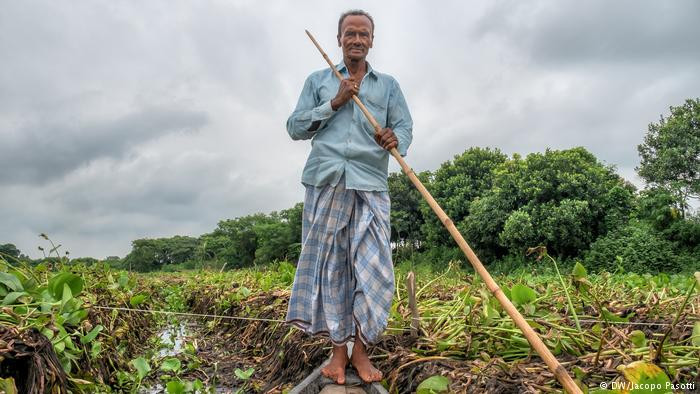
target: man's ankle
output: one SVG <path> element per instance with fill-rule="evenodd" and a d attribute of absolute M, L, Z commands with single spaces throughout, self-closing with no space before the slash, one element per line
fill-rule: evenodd
<path fill-rule="evenodd" d="M 336 356 L 343 356 L 347 357 L 347 348 L 345 345 L 339 346 L 337 346 L 333 345 L 333 355 Z"/>

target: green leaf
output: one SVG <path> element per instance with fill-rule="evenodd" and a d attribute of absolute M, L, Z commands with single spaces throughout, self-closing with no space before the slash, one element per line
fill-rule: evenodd
<path fill-rule="evenodd" d="M 185 384 L 181 382 L 176 380 L 171 380 L 173 381 L 168 382 L 166 386 L 167 392 L 169 394 L 181 394 L 185 393 Z"/>
<path fill-rule="evenodd" d="M 625 377 L 631 383 L 635 384 L 641 388 L 631 390 L 629 394 L 648 394 L 673 393 L 669 388 L 671 383 L 667 375 L 656 365 L 642 361 L 636 361 L 625 366 L 623 365 L 616 367 Z M 653 389 L 660 386 L 661 390 Z"/>
<path fill-rule="evenodd" d="M 505 286 L 501 288 L 501 289 L 506 297 L 510 300 L 512 301 L 512 297 L 511 290 L 507 287 Z"/>
<path fill-rule="evenodd" d="M 13 378 L 9 377 L 10 378 L 0 378 L 0 392 L 7 394 L 17 394 L 18 392 Z"/>
<path fill-rule="evenodd" d="M 249 368 L 245 371 L 240 370 L 242 369 L 236 368 L 234 372 L 236 376 L 240 379 L 244 381 L 248 380 L 252 375 L 254 373 L 254 369 L 253 368 Z"/>
<path fill-rule="evenodd" d="M 19 278 L 12 274 L 4 272 L 0 272 L 0 282 L 6 286 L 11 290 L 16 291 L 23 291 L 24 289 Z"/>
<path fill-rule="evenodd" d="M 64 343 L 66 342 L 62 341 L 55 344 L 54 345 L 54 351 L 57 353 L 62 353 L 65 349 L 66 344 Z"/>
<path fill-rule="evenodd" d="M 80 276 L 69 272 L 61 272 L 49 280 L 48 290 L 50 295 L 56 300 L 62 299 L 63 293 L 64 285 L 67 284 L 73 296 L 76 296 L 83 291 L 84 281 Z"/>
<path fill-rule="evenodd" d="M 486 320 L 492 320 L 490 319 L 500 318 L 500 316 L 499 312 L 488 304 L 484 304 L 483 307 L 483 314 Z"/>
<path fill-rule="evenodd" d="M 88 315 L 88 311 L 85 309 L 77 309 L 70 313 L 70 315 L 66 318 L 65 323 L 68 325 L 77 325 L 82 321 L 86 319 Z M 71 306 L 74 300 L 76 299 L 74 299 L 66 305 Z"/>
<path fill-rule="evenodd" d="M 178 372 L 181 368 L 181 363 L 179 359 L 175 358 L 169 358 L 164 360 L 160 367 L 162 371 Z"/>
<path fill-rule="evenodd" d="M 86 344 L 91 342 L 96 338 L 100 331 L 102 331 L 104 327 L 101 325 L 97 325 L 87 334 L 80 339 L 81 344 Z"/>
<path fill-rule="evenodd" d="M 695 272 L 694 276 L 696 280 L 697 284 L 696 285 L 696 289 L 699 293 L 700 291 L 700 272 Z"/>
<path fill-rule="evenodd" d="M 15 301 L 19 298 L 23 296 L 27 296 L 30 295 L 26 292 L 22 291 L 23 292 L 11 292 L 7 294 L 3 300 L 2 305 L 9 305 L 15 303 Z"/>
<path fill-rule="evenodd" d="M 63 309 L 68 302 L 73 298 L 73 295 L 70 288 L 67 283 L 64 283 L 63 286 L 61 302 L 61 308 Z"/>
<path fill-rule="evenodd" d="M 63 355 L 59 356 L 59 360 L 61 364 L 62 368 L 66 373 L 66 374 L 70 375 L 72 367 L 72 363 L 71 363 L 69 358 L 65 356 L 69 353 L 64 353 Z"/>
<path fill-rule="evenodd" d="M 247 298 L 251 293 L 251 292 L 247 287 L 243 286 L 242 286 L 237 290 L 237 294 L 242 298 Z"/>
<path fill-rule="evenodd" d="M 48 340 L 52 340 L 55 334 L 51 329 L 47 327 L 43 327 L 40 331 L 43 335 L 47 337 Z"/>
<path fill-rule="evenodd" d="M 610 322 L 628 322 L 630 318 L 622 318 L 612 313 L 605 308 L 602 308 L 601 313 L 604 319 Z"/>
<path fill-rule="evenodd" d="M 636 348 L 639 348 L 646 347 L 647 343 L 647 340 L 645 335 L 642 331 L 638 330 L 634 330 L 629 334 L 629 338 L 631 342 L 635 345 Z"/>
<path fill-rule="evenodd" d="M 126 288 L 128 284 L 129 279 L 127 274 L 124 272 L 122 272 L 119 277 L 118 282 L 119 286 L 123 288 Z"/>
<path fill-rule="evenodd" d="M 696 321 L 694 325 L 691 337 L 691 341 L 692 345 L 696 347 L 700 347 L 700 321 Z"/>
<path fill-rule="evenodd" d="M 91 347 L 90 354 L 92 358 L 97 358 L 97 356 L 101 353 L 102 349 L 102 347 L 101 342 L 97 341 L 95 342 L 93 342 Z"/>
<path fill-rule="evenodd" d="M 579 262 L 576 262 L 576 263 L 572 271 L 572 276 L 577 279 L 583 279 L 587 277 L 587 271 L 585 267 Z"/>
<path fill-rule="evenodd" d="M 438 375 L 428 378 L 419 384 L 416 391 L 417 394 L 428 394 L 447 393 L 449 389 L 450 380 L 446 377 Z"/>
<path fill-rule="evenodd" d="M 537 293 L 530 288 L 522 284 L 516 284 L 512 287 L 511 292 L 513 303 L 518 306 L 530 303 L 537 299 Z"/>
<path fill-rule="evenodd" d="M 74 350 L 78 350 L 74 344 L 70 335 L 68 335 L 63 340 L 65 344 L 67 349 Z"/>
<path fill-rule="evenodd" d="M 139 294 L 132 296 L 130 299 L 130 304 L 132 307 L 136 307 L 144 303 L 147 298 L 147 294 Z"/>
<path fill-rule="evenodd" d="M 130 363 L 137 371 L 139 380 L 142 380 L 152 370 L 147 360 L 143 357 L 138 357 L 138 358 L 131 360 Z"/>

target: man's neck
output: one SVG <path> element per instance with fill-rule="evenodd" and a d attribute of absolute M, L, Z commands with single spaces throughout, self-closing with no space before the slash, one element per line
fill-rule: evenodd
<path fill-rule="evenodd" d="M 367 71 L 367 63 L 365 59 L 356 60 L 348 59 L 344 59 L 345 66 L 346 66 L 350 75 L 354 77 L 361 77 L 365 75 Z"/>

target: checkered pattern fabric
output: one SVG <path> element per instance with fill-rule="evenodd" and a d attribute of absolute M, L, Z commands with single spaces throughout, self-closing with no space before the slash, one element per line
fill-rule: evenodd
<path fill-rule="evenodd" d="M 375 192 L 345 189 L 344 177 L 336 186 L 328 185 L 319 187 L 307 186 L 304 207 L 302 230 L 302 247 L 288 308 L 286 321 L 313 335 L 328 335 L 334 344 L 339 345 L 355 339 L 357 331 L 363 343 L 375 343 L 386 327 L 394 290 L 394 274 L 391 258 L 390 235 L 390 200 L 387 192 Z"/>

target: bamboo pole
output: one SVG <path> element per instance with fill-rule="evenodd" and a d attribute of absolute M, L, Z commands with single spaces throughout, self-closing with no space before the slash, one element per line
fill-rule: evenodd
<path fill-rule="evenodd" d="M 568 393 L 577 394 L 582 394 L 581 390 L 564 368 L 545 345 L 537 334 L 517 310 L 485 268 L 454 224 L 439 205 L 398 152 L 396 148 L 392 148 L 389 153 L 396 159 L 403 171 L 409 178 L 449 232 L 465 255 L 475 270 L 483 280 L 491 292 L 524 335 L 532 347 L 536 351 Z M 355 94 L 351 97 L 377 132 L 381 131 L 381 127 Z M 344 79 L 329 58 L 309 31 L 305 30 L 307 34 L 331 68 L 339 80 Z"/>

